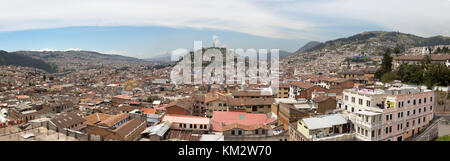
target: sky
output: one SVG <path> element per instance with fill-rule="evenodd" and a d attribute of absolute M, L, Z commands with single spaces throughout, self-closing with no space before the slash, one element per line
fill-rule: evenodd
<path fill-rule="evenodd" d="M 218 46 L 233 48 L 278 49 L 293 52 L 309 41 L 325 41 L 343 37 L 347 37 L 361 32 L 377 30 L 390 31 L 399 31 L 425 37 L 441 35 L 450 37 L 450 0 L 299 0 L 145 0 L 38 0 L 0 0 L 0 50 L 12 51 L 23 50 L 85 50 L 96 51 L 108 54 L 117 54 L 141 58 L 146 58 L 167 53 L 180 48 L 193 49 L 194 40 L 203 40 L 203 46 L 208 47 L 214 43 Z"/>

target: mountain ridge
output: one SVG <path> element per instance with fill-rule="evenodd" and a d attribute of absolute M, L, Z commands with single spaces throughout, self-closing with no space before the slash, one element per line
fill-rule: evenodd
<path fill-rule="evenodd" d="M 0 65 L 10 65 L 27 67 L 31 67 L 41 69 L 50 73 L 58 72 L 57 71 L 57 66 L 53 65 L 50 64 L 40 59 L 36 59 L 25 55 L 17 54 L 13 52 L 8 52 L 1 50 L 0 51 Z"/>
<path fill-rule="evenodd" d="M 331 40 L 319 44 L 312 47 L 308 48 L 308 50 L 302 51 L 300 50 L 294 53 L 299 54 L 297 53 L 311 52 L 321 50 L 331 50 L 347 45 L 364 45 L 362 51 L 365 48 L 369 49 L 375 47 L 392 47 L 390 48 L 398 47 L 404 49 L 415 47 L 429 46 L 442 45 L 450 45 L 450 37 L 440 35 L 428 37 L 422 37 L 415 35 L 407 33 L 396 32 L 378 31 L 368 31 L 353 35 L 348 37 Z M 307 43 L 304 47 L 308 45 Z"/>

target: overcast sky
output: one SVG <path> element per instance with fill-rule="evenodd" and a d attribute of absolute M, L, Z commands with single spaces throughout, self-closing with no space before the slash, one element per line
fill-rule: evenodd
<path fill-rule="evenodd" d="M 360 32 L 374 30 L 398 31 L 426 37 L 438 35 L 450 36 L 450 0 L 307 0 L 153 0 L 95 0 L 27 0 L 0 0 L 0 49 L 9 51 L 49 49 L 62 50 L 73 48 L 119 54 L 143 58 L 181 48 L 193 48 L 193 40 L 204 40 L 204 46 L 211 46 L 213 41 L 219 42 L 225 46 L 235 48 L 279 48 L 283 50 L 294 51 L 310 40 L 324 41 L 341 37 L 350 36 Z"/>

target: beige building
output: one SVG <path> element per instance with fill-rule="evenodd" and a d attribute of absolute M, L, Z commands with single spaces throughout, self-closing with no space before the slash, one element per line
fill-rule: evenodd
<path fill-rule="evenodd" d="M 307 118 L 304 118 L 298 121 L 296 130 L 289 135 L 293 135 L 290 140 L 294 141 L 338 141 L 353 140 L 355 135 L 350 132 L 352 132 L 350 122 L 346 119 L 344 115 L 340 114 L 331 114 L 329 115 L 324 115 Z"/>

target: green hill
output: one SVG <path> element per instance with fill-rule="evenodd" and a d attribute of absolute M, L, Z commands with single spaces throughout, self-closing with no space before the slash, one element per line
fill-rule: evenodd
<path fill-rule="evenodd" d="M 11 53 L 4 51 L 0 50 L 0 65 L 13 65 L 18 66 L 31 67 L 41 69 L 46 71 L 52 73 L 57 71 L 57 67 L 55 65 L 51 65 L 43 61 L 43 60 L 31 58 L 31 57 L 19 54 Z"/>
<path fill-rule="evenodd" d="M 437 36 L 426 38 L 410 34 L 396 32 L 374 31 L 365 32 L 351 36 L 346 38 L 342 38 L 328 41 L 324 43 L 315 43 L 305 51 L 298 51 L 301 52 L 306 52 L 324 50 L 347 49 L 364 50 L 368 50 L 377 51 L 387 47 L 392 47 L 390 48 L 398 47 L 401 49 L 405 49 L 413 47 L 431 46 L 438 45 L 450 45 L 450 37 Z"/>

